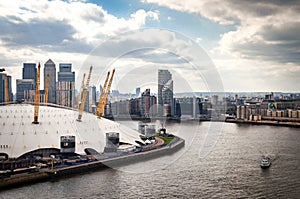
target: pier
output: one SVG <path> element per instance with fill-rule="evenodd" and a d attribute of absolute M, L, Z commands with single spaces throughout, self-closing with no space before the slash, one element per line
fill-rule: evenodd
<path fill-rule="evenodd" d="M 185 140 L 175 136 L 173 141 L 168 144 L 153 145 L 153 148 L 143 151 L 135 153 L 134 152 L 126 154 L 111 154 L 111 156 L 101 157 L 101 155 L 95 159 L 88 162 L 80 163 L 72 165 L 66 166 L 58 166 L 43 168 L 36 170 L 28 170 L 28 172 L 21 173 L 17 174 L 12 174 L 8 176 L 1 176 L 0 181 L 0 188 L 1 190 L 15 187 L 22 186 L 44 181 L 66 177 L 87 172 L 120 166 L 137 162 L 145 161 L 162 156 L 171 154 L 181 149 L 185 144 Z"/>

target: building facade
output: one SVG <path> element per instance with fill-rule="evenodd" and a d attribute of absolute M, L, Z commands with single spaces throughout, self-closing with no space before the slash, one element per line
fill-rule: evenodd
<path fill-rule="evenodd" d="M 2 103 L 6 102 L 6 94 L 8 94 L 8 99 L 9 101 L 13 101 L 12 89 L 11 84 L 11 76 L 8 75 L 4 73 L 0 73 L 0 103 Z M 8 87 L 8 92 L 7 90 Z M 9 85 L 6 85 L 7 84 Z"/>
<path fill-rule="evenodd" d="M 136 90 L 136 97 L 139 97 L 140 93 L 140 87 L 137 87 Z"/>
<path fill-rule="evenodd" d="M 89 89 L 89 112 L 93 112 L 94 113 L 96 109 L 95 110 L 97 100 L 96 91 L 96 87 L 94 86 L 90 86 Z"/>
<path fill-rule="evenodd" d="M 176 109 L 175 114 L 180 117 L 182 115 L 184 116 L 188 116 L 194 118 L 199 118 L 200 115 L 203 114 L 203 104 L 201 100 L 201 98 L 194 96 L 192 97 L 186 97 L 176 98 L 176 106 L 177 108 L 179 104 L 180 110 Z"/>
<path fill-rule="evenodd" d="M 70 63 L 61 63 L 59 64 L 58 81 L 56 87 L 56 103 L 59 105 L 70 107 L 75 107 L 75 72 L 72 72 L 72 64 Z"/>
<path fill-rule="evenodd" d="M 167 70 L 158 70 L 158 106 L 158 114 L 161 116 L 173 116 L 174 114 L 174 109 L 173 90 L 173 85 L 172 74 Z"/>
<path fill-rule="evenodd" d="M 30 101 L 29 94 L 30 93 L 35 93 L 35 90 L 34 79 L 17 79 L 16 82 L 16 100 L 20 102 L 21 101 Z"/>
<path fill-rule="evenodd" d="M 36 63 L 23 63 L 22 75 L 22 79 L 33 79 L 34 81 L 34 89 L 36 84 L 36 80 L 37 72 Z"/>
<path fill-rule="evenodd" d="M 296 122 L 300 121 L 300 100 L 289 100 L 271 101 L 267 101 L 267 100 L 260 103 L 250 104 L 238 105 L 236 111 L 236 120 L 253 121 L 268 120 L 275 121 Z"/>
<path fill-rule="evenodd" d="M 47 75 L 51 76 L 49 78 L 48 95 L 48 103 L 56 103 L 56 67 L 54 62 L 50 59 L 44 64 L 44 86 L 46 86 L 46 79 Z"/>
<path fill-rule="evenodd" d="M 141 112 L 141 117 L 147 117 L 145 118 L 152 116 L 156 114 L 156 111 L 154 111 L 154 106 L 156 103 L 156 97 L 150 95 L 150 89 L 146 89 L 141 95 L 141 106 L 140 114 Z"/>
<path fill-rule="evenodd" d="M 164 86 L 162 90 L 162 94 L 163 108 L 163 116 L 174 116 L 174 106 L 173 89 L 173 80 L 169 80 Z"/>

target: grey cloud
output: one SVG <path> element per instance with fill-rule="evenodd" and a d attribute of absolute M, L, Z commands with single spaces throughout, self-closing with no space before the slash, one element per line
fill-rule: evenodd
<path fill-rule="evenodd" d="M 138 58 L 143 60 L 144 61 L 153 63 L 162 64 L 174 65 L 183 64 L 187 62 L 187 61 L 183 59 L 178 55 L 172 52 L 164 51 L 166 52 L 160 52 L 158 53 L 154 51 L 158 49 L 146 48 L 145 49 L 135 50 L 137 51 L 132 51 L 128 53 L 123 57 L 128 58 Z"/>
<path fill-rule="evenodd" d="M 232 50 L 239 53 L 243 55 L 244 58 L 251 59 L 259 59 L 263 60 L 274 61 L 282 63 L 289 63 L 293 62 L 296 63 L 300 63 L 300 53 L 299 51 L 300 41 L 298 41 L 291 44 L 273 44 L 261 43 L 257 42 L 255 43 L 251 43 L 235 44 L 233 49 Z"/>
<path fill-rule="evenodd" d="M 194 75 L 203 77 L 211 90 L 223 90 L 222 82 L 216 69 L 209 57 L 199 46 L 183 36 L 176 33 L 164 30 L 152 29 L 148 29 L 144 30 L 140 30 L 121 35 L 112 38 L 104 42 L 91 52 L 83 64 L 86 65 L 94 64 L 100 66 L 94 71 L 98 70 L 98 75 L 103 70 L 103 66 L 109 68 L 117 62 L 121 65 L 124 57 L 124 63 L 126 63 L 126 59 L 134 58 L 137 64 L 151 64 L 157 66 L 176 68 L 183 70 L 185 74 L 190 73 Z M 129 66 L 134 68 L 139 66 Z M 185 67 L 189 65 L 189 69 Z"/>
<path fill-rule="evenodd" d="M 122 39 L 125 37 L 119 36 L 117 37 L 111 38 L 100 45 L 102 47 L 100 48 L 96 48 L 96 49 L 95 53 L 100 54 L 103 56 L 110 57 L 117 57 L 121 55 L 123 55 L 124 52 L 129 53 L 134 50 L 137 50 L 147 48 L 157 48 L 161 46 L 161 43 L 157 40 L 147 41 L 142 38 L 139 35 L 135 38 L 130 36 L 126 36 L 126 39 Z"/>
<path fill-rule="evenodd" d="M 6 46 L 14 48 L 15 47 L 24 47 L 29 46 L 42 48 L 49 51 L 64 52 L 89 52 L 91 49 L 91 47 L 83 42 L 77 41 L 71 36 L 76 33 L 76 30 L 70 25 L 64 21 L 51 21 L 33 20 L 29 22 L 25 22 L 21 19 L 14 16 L 7 17 L 9 18 L 0 17 L 0 37 L 4 44 Z M 14 23 L 17 21 L 23 23 Z"/>
<path fill-rule="evenodd" d="M 252 42 L 247 42 L 240 44 L 234 44 L 234 50 L 242 54 L 246 57 L 251 58 L 256 58 L 254 57 L 260 58 L 266 60 L 275 61 L 283 63 L 290 63 L 288 62 L 300 63 L 300 23 L 292 22 L 294 23 L 288 23 L 281 25 L 271 25 L 273 24 L 263 26 L 257 34 L 263 38 L 263 41 L 256 42 L 250 41 Z"/>
<path fill-rule="evenodd" d="M 232 1 L 228 1 L 228 8 L 233 10 L 236 9 L 245 14 L 255 17 L 262 17 L 274 15 L 274 14 L 279 13 L 286 12 L 288 8 L 289 9 L 291 10 L 295 10 L 295 11 L 300 9 L 300 2 L 297 0 L 271 0 L 273 1 L 267 0 L 242 0 L 244 1 L 236 0 L 230 0 Z"/>
<path fill-rule="evenodd" d="M 276 0 L 272 1 L 260 0 L 251 1 L 253 0 L 242 1 L 232 0 L 229 5 L 233 12 L 240 12 L 240 23 L 243 24 L 242 28 L 247 27 L 249 23 L 251 26 L 256 27 L 256 33 L 253 35 L 262 38 L 262 40 L 260 40 L 245 38 L 239 43 L 232 42 L 231 46 L 231 50 L 240 53 L 244 58 L 255 59 L 259 59 L 284 63 L 288 63 L 292 62 L 296 63 L 300 63 L 300 23 L 292 19 L 294 18 L 300 17 L 299 13 L 300 9 L 300 1 L 286 1 Z M 260 21 L 255 24 L 256 18 Z M 296 16 L 288 16 L 293 13 Z M 234 34 L 238 36 L 239 31 Z M 252 18 L 254 22 L 250 22 Z"/>
<path fill-rule="evenodd" d="M 289 23 L 283 24 L 279 26 L 275 24 L 273 24 L 267 25 L 263 27 L 260 33 L 264 38 L 265 39 L 269 41 L 283 41 L 290 42 L 300 40 L 300 22 L 293 22 Z"/>
<path fill-rule="evenodd" d="M 205 53 L 197 44 L 186 38 L 184 38 L 180 35 L 173 32 L 162 30 L 155 29 L 157 30 L 150 29 L 152 30 L 145 30 L 129 32 L 110 38 L 94 49 L 91 55 L 101 55 L 102 57 L 115 58 L 121 57 L 128 58 L 133 58 L 140 59 L 146 62 L 161 64 L 170 64 L 177 65 L 195 61 L 195 55 L 199 56 L 199 54 L 206 58 L 202 59 L 207 60 L 207 56 Z"/>
<path fill-rule="evenodd" d="M 300 18 L 300 0 L 231 0 L 225 1 L 221 0 L 211 1 L 207 0 L 204 4 L 197 4 L 193 1 L 189 1 L 185 3 L 179 3 L 175 0 L 166 1 L 152 0 L 146 1 L 148 2 L 156 3 L 161 6 L 166 6 L 173 9 L 201 14 L 204 17 L 222 24 L 236 24 L 236 30 L 222 35 L 220 41 L 221 49 L 226 49 L 229 53 L 236 52 L 244 58 L 276 61 L 282 63 L 288 63 L 290 62 L 299 63 L 300 44 L 300 23 L 296 21 Z"/>

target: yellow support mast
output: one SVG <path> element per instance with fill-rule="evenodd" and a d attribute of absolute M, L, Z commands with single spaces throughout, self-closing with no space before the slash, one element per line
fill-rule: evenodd
<path fill-rule="evenodd" d="M 40 100 L 40 91 L 39 93 L 40 85 L 40 64 L 39 62 L 38 68 L 36 82 L 36 90 L 35 94 L 34 109 L 34 121 L 32 123 L 36 124 L 40 123 L 38 121 L 39 108 Z"/>
<path fill-rule="evenodd" d="M 82 99 L 82 88 L 84 85 L 85 78 L 86 74 L 84 72 L 83 77 L 82 84 L 81 84 L 79 92 L 78 101 L 77 99 L 78 103 L 77 101 L 78 109 L 80 109 L 80 105 L 82 101 L 81 97 Z"/>
<path fill-rule="evenodd" d="M 8 81 L 8 77 L 6 74 L 5 79 L 5 100 L 7 106 L 9 103 L 9 86 Z"/>
<path fill-rule="evenodd" d="M 115 69 L 114 68 L 108 84 L 106 88 L 105 86 L 105 90 L 103 98 L 100 103 L 100 107 L 98 103 L 99 110 L 98 112 L 98 116 L 100 119 L 103 115 L 105 106 L 108 100 L 108 95 L 110 91 L 110 88 L 112 84 L 113 78 L 115 73 Z"/>
<path fill-rule="evenodd" d="M 87 95 L 88 88 L 89 84 L 92 71 L 92 67 L 93 68 L 91 65 L 89 72 L 86 84 L 83 91 L 82 102 L 80 105 L 79 113 L 77 121 L 81 121 L 82 115 L 84 108 Z"/>
<path fill-rule="evenodd" d="M 51 75 L 47 74 L 46 79 L 45 91 L 44 100 L 44 105 L 47 106 L 48 100 L 49 85 L 49 82 L 50 76 Z"/>
<path fill-rule="evenodd" d="M 100 110 L 103 108 L 101 108 L 103 103 L 102 103 L 104 99 L 106 89 L 108 81 L 109 81 L 110 71 L 108 71 L 105 81 L 101 94 L 99 98 L 98 105 L 96 110 L 96 114 L 99 118 L 100 116 Z"/>

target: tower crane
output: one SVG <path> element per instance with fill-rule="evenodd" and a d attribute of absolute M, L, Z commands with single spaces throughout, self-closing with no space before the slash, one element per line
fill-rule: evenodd
<path fill-rule="evenodd" d="M 9 86 L 8 81 L 8 77 L 6 74 L 5 79 L 5 100 L 7 106 L 9 103 Z"/>
<path fill-rule="evenodd" d="M 40 100 L 40 91 L 39 93 L 40 85 L 40 64 L 39 62 L 38 68 L 36 80 L 36 90 L 35 94 L 34 109 L 34 121 L 31 123 L 36 124 L 40 123 L 38 121 L 39 108 Z"/>
<path fill-rule="evenodd" d="M 110 91 L 110 88 L 112 84 L 113 78 L 115 73 L 115 69 L 113 69 L 111 77 L 110 76 L 109 82 L 107 86 L 105 85 L 104 86 L 102 93 L 103 93 L 103 97 L 101 100 L 101 96 L 98 104 L 98 110 L 97 115 L 100 119 L 101 118 L 104 112 L 104 108 L 108 100 L 108 95 Z M 106 80 L 107 80 L 109 75 L 108 73 L 107 79 Z M 105 83 L 106 85 L 107 81 Z M 102 94 L 101 95 L 102 97 Z"/>
<path fill-rule="evenodd" d="M 44 98 L 44 102 L 45 106 L 47 106 L 48 98 L 49 84 L 50 75 L 48 73 L 46 77 L 45 93 Z"/>
<path fill-rule="evenodd" d="M 92 67 L 93 68 L 91 65 L 89 72 L 86 84 L 83 91 L 82 102 L 80 105 L 78 118 L 77 121 L 81 121 L 82 115 L 84 108 L 87 95 L 88 88 L 89 84 L 92 71 Z"/>
<path fill-rule="evenodd" d="M 84 82 L 86 74 L 84 72 L 83 76 L 82 83 L 80 87 L 78 99 L 77 105 L 78 103 L 78 109 L 80 109 L 80 105 L 82 101 L 81 97 L 82 99 L 82 87 L 84 86 Z"/>

